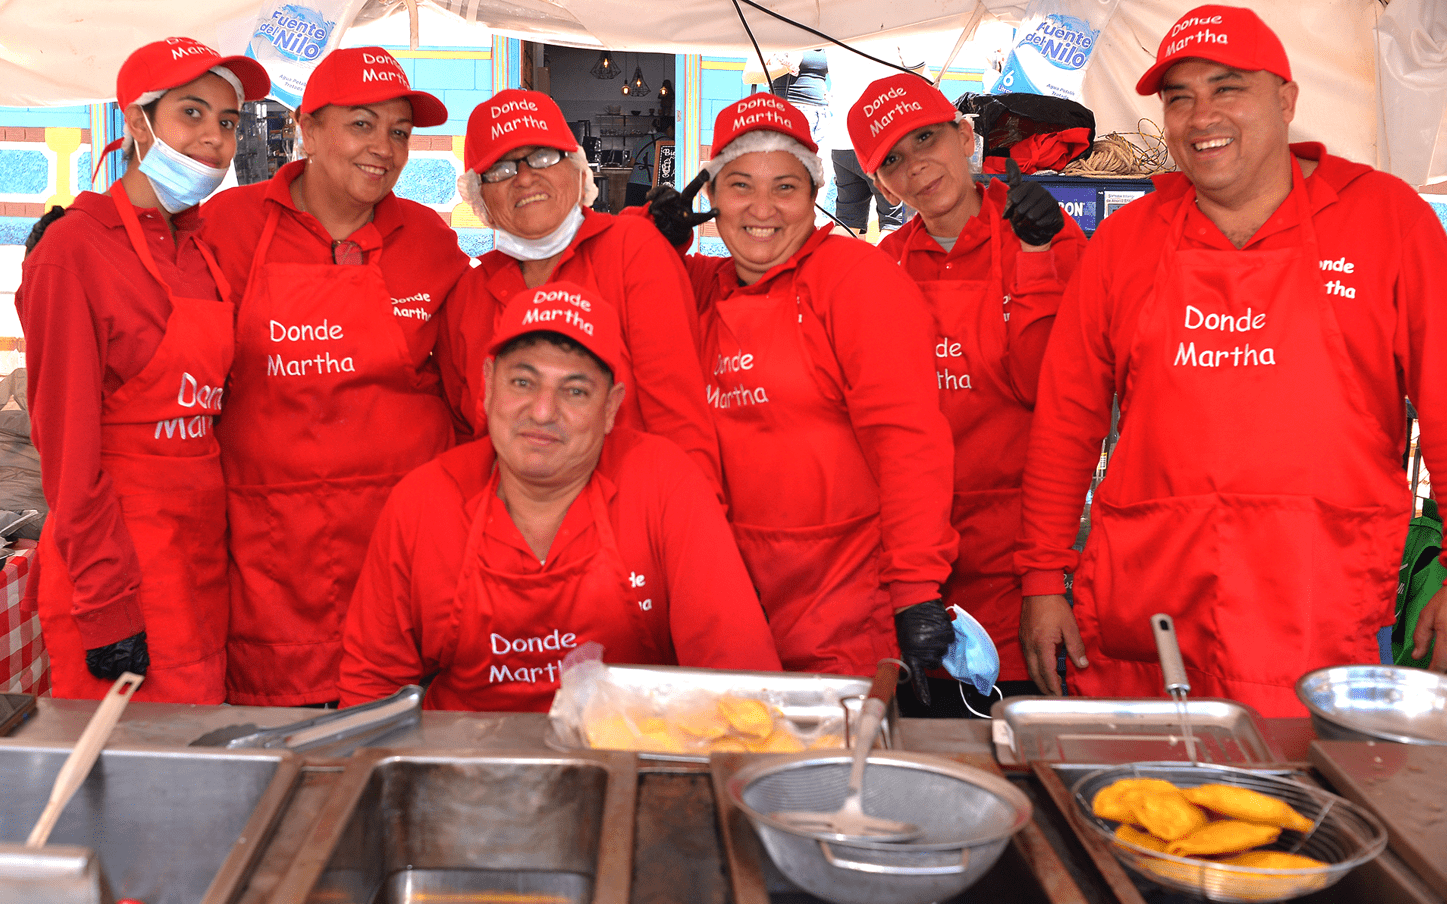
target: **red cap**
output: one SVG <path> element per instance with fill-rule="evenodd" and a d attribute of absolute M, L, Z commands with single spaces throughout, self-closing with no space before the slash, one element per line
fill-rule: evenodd
<path fill-rule="evenodd" d="M 528 333 L 546 331 L 561 334 L 586 348 L 606 364 L 616 380 L 620 372 L 622 343 L 618 315 L 615 308 L 593 291 L 571 282 L 552 282 L 516 295 L 507 303 L 488 353 L 494 355 L 511 340 Z"/>
<path fill-rule="evenodd" d="M 117 77 L 117 102 L 122 111 L 146 93 L 166 90 L 189 83 L 219 65 L 230 70 L 241 83 L 247 101 L 265 98 L 270 86 L 270 79 L 264 67 L 257 61 L 244 56 L 221 57 L 213 48 L 188 37 L 170 37 L 144 46 L 133 52 L 122 65 Z"/>
<path fill-rule="evenodd" d="M 1136 86 L 1137 94 L 1148 96 L 1159 92 L 1165 72 L 1178 61 L 1191 58 L 1207 60 L 1248 72 L 1266 70 L 1288 81 L 1292 79 L 1285 49 L 1277 36 L 1251 9 L 1214 5 L 1196 7 L 1178 20 L 1160 43 L 1156 63 L 1141 77 Z"/>
<path fill-rule="evenodd" d="M 818 146 L 811 136 L 808 123 L 801 111 L 787 101 L 768 93 L 758 93 L 746 97 L 720 111 L 715 119 L 712 146 L 715 157 L 731 142 L 742 135 L 759 130 L 775 131 L 793 138 L 813 153 L 818 153 Z"/>
<path fill-rule="evenodd" d="M 853 146 L 865 173 L 873 174 L 896 143 L 911 131 L 924 126 L 954 121 L 959 113 L 939 90 L 917 75 L 901 73 L 872 82 L 848 112 L 847 126 Z"/>
<path fill-rule="evenodd" d="M 477 105 L 469 118 L 464 145 L 463 158 L 466 169 L 480 173 L 492 166 L 506 154 L 519 148 L 533 146 L 554 148 L 567 152 L 578 150 L 578 143 L 560 108 L 552 98 L 540 92 L 516 89 L 508 89 L 496 93 L 492 98 Z"/>
<path fill-rule="evenodd" d="M 400 63 L 385 49 L 374 47 L 336 49 L 325 56 L 312 72 L 307 82 L 299 112 L 304 114 L 313 112 L 327 105 L 359 106 L 403 98 L 411 102 L 413 124 L 419 127 L 440 126 L 448 120 L 446 106 L 431 94 L 411 90 L 410 82 Z"/>

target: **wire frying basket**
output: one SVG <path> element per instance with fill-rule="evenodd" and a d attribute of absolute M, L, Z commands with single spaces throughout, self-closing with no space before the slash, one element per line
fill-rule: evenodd
<path fill-rule="evenodd" d="M 1335 884 L 1352 869 L 1377 857 L 1388 844 L 1385 829 L 1371 813 L 1340 797 L 1285 776 L 1223 766 L 1176 763 L 1140 763 L 1099 770 L 1082 777 L 1072 789 L 1077 820 L 1106 839 L 1117 859 L 1126 867 L 1163 886 L 1220 902 L 1256 902 L 1285 900 L 1321 890 Z M 1271 869 L 1232 865 L 1199 858 L 1169 855 L 1115 837 L 1117 822 L 1094 815 L 1091 804 L 1097 792 L 1119 780 L 1128 778 L 1161 778 L 1183 789 L 1210 783 L 1239 786 L 1282 800 L 1313 822 L 1313 829 L 1304 833 L 1284 829 L 1277 841 L 1263 848 L 1304 855 L 1323 862 L 1325 866 L 1300 869 Z"/>

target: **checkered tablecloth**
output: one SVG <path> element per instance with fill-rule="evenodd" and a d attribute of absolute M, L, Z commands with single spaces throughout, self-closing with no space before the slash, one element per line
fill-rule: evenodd
<path fill-rule="evenodd" d="M 45 695 L 50 691 L 49 658 L 43 647 L 38 615 L 22 616 L 21 605 L 36 550 L 31 549 L 18 552 L 6 559 L 0 574 L 0 607 L 4 608 L 0 621 L 0 674 L 0 692 Z"/>

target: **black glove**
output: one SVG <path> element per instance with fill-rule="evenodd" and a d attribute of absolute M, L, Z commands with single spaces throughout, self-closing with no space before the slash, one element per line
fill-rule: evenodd
<path fill-rule="evenodd" d="M 677 249 L 691 244 L 695 227 L 716 217 L 718 212 L 715 208 L 701 213 L 693 211 L 693 201 L 710 176 L 705 168 L 685 189 L 681 194 L 670 185 L 660 185 L 650 190 L 645 197 L 649 203 L 649 210 L 656 228 Z"/>
<path fill-rule="evenodd" d="M 939 599 L 915 605 L 897 612 L 894 617 L 901 658 L 908 669 L 910 681 L 921 704 L 930 706 L 930 698 L 926 674 L 928 670 L 940 667 L 954 640 L 954 631 L 951 618 Z"/>
<path fill-rule="evenodd" d="M 109 681 L 117 679 L 125 672 L 130 672 L 140 675 L 145 675 L 150 663 L 146 639 L 146 633 L 142 632 L 108 645 L 86 651 L 86 667 L 95 678 Z"/>
<path fill-rule="evenodd" d="M 50 208 L 33 226 L 24 244 L 25 250 L 25 257 L 29 255 L 40 240 L 49 225 L 66 213 L 64 207 L 57 205 Z"/>
<path fill-rule="evenodd" d="M 1007 158 L 1007 180 L 1009 187 L 1003 216 L 1010 220 L 1013 229 L 1022 244 L 1038 246 L 1047 245 L 1064 226 L 1064 217 L 1058 202 L 1041 183 L 1022 181 L 1020 170 L 1013 158 Z"/>

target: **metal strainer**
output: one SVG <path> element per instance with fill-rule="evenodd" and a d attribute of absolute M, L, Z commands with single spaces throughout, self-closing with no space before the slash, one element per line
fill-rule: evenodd
<path fill-rule="evenodd" d="M 830 834 L 801 830 L 769 815 L 777 811 L 837 809 L 844 801 L 852 759 L 847 755 L 802 754 L 750 764 L 733 775 L 726 784 L 731 800 L 751 821 L 770 857 L 786 877 L 811 894 L 839 904 L 927 904 L 952 897 L 977 880 L 998 859 L 1010 837 L 1030 820 L 1031 809 L 1028 799 L 1005 779 L 952 761 L 921 754 L 890 752 L 870 756 L 863 805 L 872 814 L 917 824 L 923 835 L 913 842 L 837 841 Z"/>

